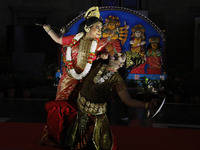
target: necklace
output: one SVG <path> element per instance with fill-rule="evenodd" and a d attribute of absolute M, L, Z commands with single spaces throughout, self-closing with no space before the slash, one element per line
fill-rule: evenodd
<path fill-rule="evenodd" d="M 108 71 L 110 70 L 105 71 L 107 66 L 108 65 L 104 64 L 103 65 L 100 69 L 95 77 L 94 77 L 93 81 L 95 84 L 99 83 L 97 84 L 102 84 L 104 82 L 106 82 L 104 81 L 108 79 L 116 72 L 112 71 Z"/>
<path fill-rule="evenodd" d="M 80 33 L 78 33 L 73 39 L 71 44 L 67 47 L 67 51 L 66 56 L 67 66 L 69 70 L 68 71 L 72 76 L 74 78 L 78 80 L 80 80 L 87 75 L 91 68 L 93 61 L 93 59 L 95 55 L 95 51 L 97 47 L 97 39 L 95 39 L 93 40 L 91 45 L 89 54 L 87 63 L 82 73 L 78 74 L 76 72 L 74 68 L 71 56 L 72 54 L 72 46 L 74 45 L 83 37 L 84 33 L 82 32 Z"/>

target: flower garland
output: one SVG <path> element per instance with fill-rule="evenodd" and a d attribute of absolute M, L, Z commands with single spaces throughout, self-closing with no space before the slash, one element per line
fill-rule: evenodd
<path fill-rule="evenodd" d="M 83 37 L 84 33 L 82 32 L 80 33 L 78 33 L 73 39 L 71 44 L 67 47 L 67 51 L 66 56 L 67 66 L 69 70 L 68 71 L 72 76 L 74 78 L 78 80 L 80 80 L 88 74 L 91 68 L 93 61 L 93 59 L 95 55 L 95 51 L 97 47 L 97 39 L 95 39 L 93 40 L 91 45 L 90 52 L 89 54 L 87 63 L 82 73 L 78 74 L 76 72 L 74 68 L 71 56 L 72 54 L 72 46 L 74 45 Z"/>

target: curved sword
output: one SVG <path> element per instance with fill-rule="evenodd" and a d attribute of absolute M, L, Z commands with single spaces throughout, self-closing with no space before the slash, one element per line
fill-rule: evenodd
<path fill-rule="evenodd" d="M 162 102 L 159 108 L 158 109 L 151 118 L 155 117 L 160 111 L 163 106 L 165 102 L 166 96 L 162 101 Z"/>

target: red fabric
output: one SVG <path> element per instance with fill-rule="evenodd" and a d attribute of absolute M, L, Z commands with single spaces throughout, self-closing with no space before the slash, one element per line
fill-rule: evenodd
<path fill-rule="evenodd" d="M 106 47 L 107 41 L 103 38 L 100 40 L 99 41 L 97 47 L 97 51 L 95 52 L 99 51 L 103 51 L 101 50 L 104 49 L 105 45 Z"/>
<path fill-rule="evenodd" d="M 69 35 L 71 36 L 66 36 L 62 38 L 62 41 L 63 45 L 70 45 L 72 43 L 72 39 L 73 39 L 75 35 Z"/>
<path fill-rule="evenodd" d="M 57 88 L 56 100 L 67 100 L 71 93 L 80 81 L 81 80 L 77 80 L 71 77 L 66 70 L 66 66 L 63 66 L 62 69 L 63 75 L 62 75 Z M 78 70 L 80 73 L 82 70 L 77 64 L 77 59 L 79 47 L 80 42 L 79 41 L 74 45 L 72 47 L 72 57 L 73 67 L 75 68 L 76 72 Z M 63 44 L 70 45 L 74 36 L 74 35 L 70 36 L 63 37 Z M 66 65 L 66 52 L 67 48 L 65 46 L 62 50 L 63 57 L 63 61 Z M 98 43 L 97 47 L 100 48 L 100 47 L 105 45 L 105 43 L 101 42 L 101 44 Z M 94 61 L 96 58 L 96 56 L 94 56 L 93 59 Z M 99 51 L 102 49 L 98 49 Z"/>
<path fill-rule="evenodd" d="M 66 70 L 66 66 L 62 67 L 62 69 L 63 75 L 62 75 L 57 88 L 56 100 L 67 100 L 69 96 L 76 86 L 79 81 L 71 77 Z M 78 66 L 76 66 L 77 62 L 77 57 L 78 53 L 79 43 L 75 43 L 77 44 L 72 47 L 72 59 L 73 65 L 77 70 Z M 65 56 L 66 54 L 66 48 L 65 51 L 62 51 L 64 58 L 67 56 Z M 66 63 L 66 59 L 63 59 L 64 63 Z M 67 36 L 66 39 L 68 39 Z"/>
<path fill-rule="evenodd" d="M 161 69 L 147 69 L 147 74 L 161 74 Z"/>
<path fill-rule="evenodd" d="M 131 70 L 130 74 L 145 74 L 145 72 L 144 68 L 146 64 L 146 63 L 142 64 L 141 64 L 137 67 Z"/>
<path fill-rule="evenodd" d="M 99 41 L 102 43 L 104 43 L 104 47 L 105 46 L 109 44 L 113 45 L 114 50 L 113 48 L 114 52 L 119 52 L 117 53 L 121 52 L 121 48 L 120 41 L 118 39 L 111 41 L 106 41 L 109 39 L 105 38 L 103 38 Z M 112 53 L 111 51 L 110 53 Z"/>
<path fill-rule="evenodd" d="M 161 57 L 159 56 L 156 57 L 152 56 L 148 56 L 147 59 L 147 64 L 149 64 L 149 68 L 147 70 L 147 74 L 161 74 Z"/>
<path fill-rule="evenodd" d="M 147 64 L 149 64 L 149 68 L 159 69 L 161 66 L 161 57 L 159 56 L 156 57 L 152 56 L 148 56 L 147 59 Z"/>
<path fill-rule="evenodd" d="M 112 150 L 117 150 L 117 141 L 115 136 L 113 134 L 113 145 Z"/>
<path fill-rule="evenodd" d="M 58 143 L 62 140 L 62 134 L 66 127 L 74 120 L 77 113 L 76 107 L 75 107 L 71 101 L 50 101 L 52 102 L 47 102 L 45 106 L 46 109 L 48 114 L 47 115 L 47 121 L 48 137 L 55 142 Z"/>

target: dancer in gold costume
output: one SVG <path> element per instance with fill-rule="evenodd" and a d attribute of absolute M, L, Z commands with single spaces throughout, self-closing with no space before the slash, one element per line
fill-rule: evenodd
<path fill-rule="evenodd" d="M 114 90 L 119 96 L 122 101 L 127 105 L 131 107 L 144 108 L 148 109 L 149 108 L 153 108 L 155 105 L 155 99 L 149 102 L 145 102 L 134 99 L 132 99 L 127 91 L 126 85 L 124 81 L 118 72 L 118 69 L 122 67 L 124 64 L 126 57 L 123 53 L 117 53 L 114 57 L 110 59 L 109 63 L 99 60 L 94 63 L 93 67 L 88 75 L 84 81 L 77 100 L 78 106 L 78 112 L 75 121 L 71 124 L 67 130 L 67 134 L 64 142 L 62 143 L 66 146 L 73 149 L 94 150 L 112 150 L 116 149 L 116 144 L 114 140 L 106 113 L 107 109 L 107 103 L 110 99 L 111 95 L 111 90 Z"/>

